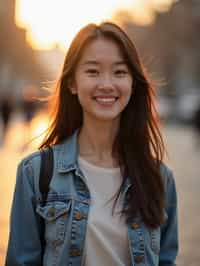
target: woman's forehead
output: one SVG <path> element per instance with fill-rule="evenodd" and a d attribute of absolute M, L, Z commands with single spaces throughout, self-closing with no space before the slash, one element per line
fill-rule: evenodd
<path fill-rule="evenodd" d="M 124 64 L 125 62 L 122 51 L 116 41 L 108 39 L 103 38 L 100 38 L 93 40 L 86 45 L 83 51 L 80 59 L 80 63 L 83 64 L 98 64 L 98 62 L 111 60 L 115 62 L 117 64 Z"/>

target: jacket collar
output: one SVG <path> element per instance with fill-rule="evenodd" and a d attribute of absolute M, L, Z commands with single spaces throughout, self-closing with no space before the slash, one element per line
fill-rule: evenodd
<path fill-rule="evenodd" d="M 82 176 L 81 172 L 78 166 L 77 160 L 78 156 L 78 137 L 79 129 L 77 129 L 66 141 L 61 144 L 59 144 L 57 145 L 59 149 L 57 163 L 57 169 L 59 173 L 65 173 L 69 172 L 73 170 L 76 170 L 76 173 Z M 129 177 L 128 179 L 127 177 L 124 186 L 124 188 L 122 198 L 124 198 L 126 193 L 131 185 Z"/>
<path fill-rule="evenodd" d="M 58 156 L 56 164 L 56 167 L 59 173 L 69 172 L 70 171 L 77 168 L 78 147 L 78 135 L 79 129 L 77 129 L 66 141 L 62 143 L 57 145 L 58 149 Z"/>

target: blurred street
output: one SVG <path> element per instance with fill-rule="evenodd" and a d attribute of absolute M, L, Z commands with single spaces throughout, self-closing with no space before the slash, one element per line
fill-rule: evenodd
<path fill-rule="evenodd" d="M 200 266 L 200 251 L 199 253 L 200 233 L 199 229 L 200 221 L 200 203 L 199 199 L 200 177 L 199 164 L 200 166 L 200 146 L 199 150 L 196 144 L 196 140 L 192 129 L 188 127 L 176 126 L 167 126 L 164 130 L 164 138 L 168 148 L 169 155 L 168 164 L 173 170 L 177 186 L 179 205 L 180 245 L 180 252 L 177 264 L 181 266 Z M 1 197 L 0 204 L 0 258 L 0 266 L 4 266 L 4 261 L 8 235 L 8 227 L 9 215 L 15 179 L 16 167 L 20 159 L 30 152 L 35 147 L 31 146 L 27 150 L 23 143 L 24 139 L 24 127 L 20 117 L 16 116 L 11 125 L 7 136 L 5 145 L 0 145 L 0 156 L 1 160 L 0 169 L 1 176 L 0 183 L 0 193 Z M 45 116 L 41 114 L 38 121 L 41 128 L 46 123 Z M 38 132 L 36 128 L 32 128 L 33 132 Z"/>

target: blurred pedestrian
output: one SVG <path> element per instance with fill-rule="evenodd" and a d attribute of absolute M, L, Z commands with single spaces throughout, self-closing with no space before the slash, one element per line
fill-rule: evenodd
<path fill-rule="evenodd" d="M 4 92 L 1 96 L 0 101 L 0 112 L 2 124 L 2 141 L 4 144 L 5 139 L 8 129 L 12 114 L 14 107 L 12 95 L 5 93 Z"/>
<path fill-rule="evenodd" d="M 38 109 L 38 104 L 37 97 L 36 88 L 29 86 L 23 90 L 21 102 L 21 107 L 25 121 L 25 123 L 28 125 L 26 126 L 30 126 L 30 124 Z"/>
<path fill-rule="evenodd" d="M 17 180 L 12 208 L 10 235 L 7 254 L 6 266 L 29 265 L 54 265 L 58 266 L 71 265 L 99 266 L 114 265 L 125 265 L 174 266 L 178 248 L 177 225 L 177 211 L 176 190 L 172 172 L 163 163 L 164 146 L 158 125 L 154 105 L 153 88 L 145 73 L 134 44 L 122 29 L 115 24 L 109 23 L 103 23 L 98 26 L 94 24 L 90 24 L 81 29 L 73 41 L 67 52 L 62 72 L 52 99 L 54 103 L 54 117 L 47 135 L 40 148 L 47 151 L 50 146 L 53 150 L 54 160 L 54 169 L 47 196 L 40 193 L 40 152 L 34 153 L 22 160 L 18 168 Z M 45 235 L 42 234 L 42 221 L 45 221 Z M 45 244 L 41 239 L 45 236 Z"/>
<path fill-rule="evenodd" d="M 31 125 L 32 121 L 36 114 L 39 108 L 38 97 L 37 93 L 37 89 L 33 86 L 27 86 L 22 92 L 22 98 L 20 104 L 20 106 L 24 120 L 25 126 L 23 134 L 24 136 L 24 142 L 20 150 L 22 151 L 22 152 L 28 148 L 31 140 Z"/>
<path fill-rule="evenodd" d="M 200 147 L 200 102 L 199 104 L 195 112 L 194 113 L 194 117 L 193 122 L 196 138 L 196 146 L 199 147 Z"/>

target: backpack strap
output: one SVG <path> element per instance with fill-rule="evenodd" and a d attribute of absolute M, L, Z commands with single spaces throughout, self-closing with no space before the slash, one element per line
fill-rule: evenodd
<path fill-rule="evenodd" d="M 42 201 L 43 205 L 45 204 L 49 190 L 49 185 L 52 178 L 53 172 L 54 163 L 53 156 L 53 151 L 52 147 L 47 147 L 49 148 L 42 149 L 40 150 L 41 158 L 40 174 L 39 181 L 39 186 L 40 192 L 42 196 Z"/>
<path fill-rule="evenodd" d="M 42 149 L 40 150 L 41 160 L 40 172 L 39 181 L 39 186 L 40 192 L 42 196 L 42 205 L 44 205 L 46 201 L 49 189 L 49 185 L 52 178 L 53 172 L 54 163 L 53 156 L 53 151 L 51 147 L 47 147 L 49 148 Z M 43 258 L 45 246 L 46 244 L 44 235 L 45 233 L 45 224 L 43 218 L 41 221 L 41 234 L 40 238 L 41 242 L 41 249 L 42 258 L 41 256 L 42 262 L 41 260 L 41 265 L 43 265 L 42 260 L 43 262 Z"/>

